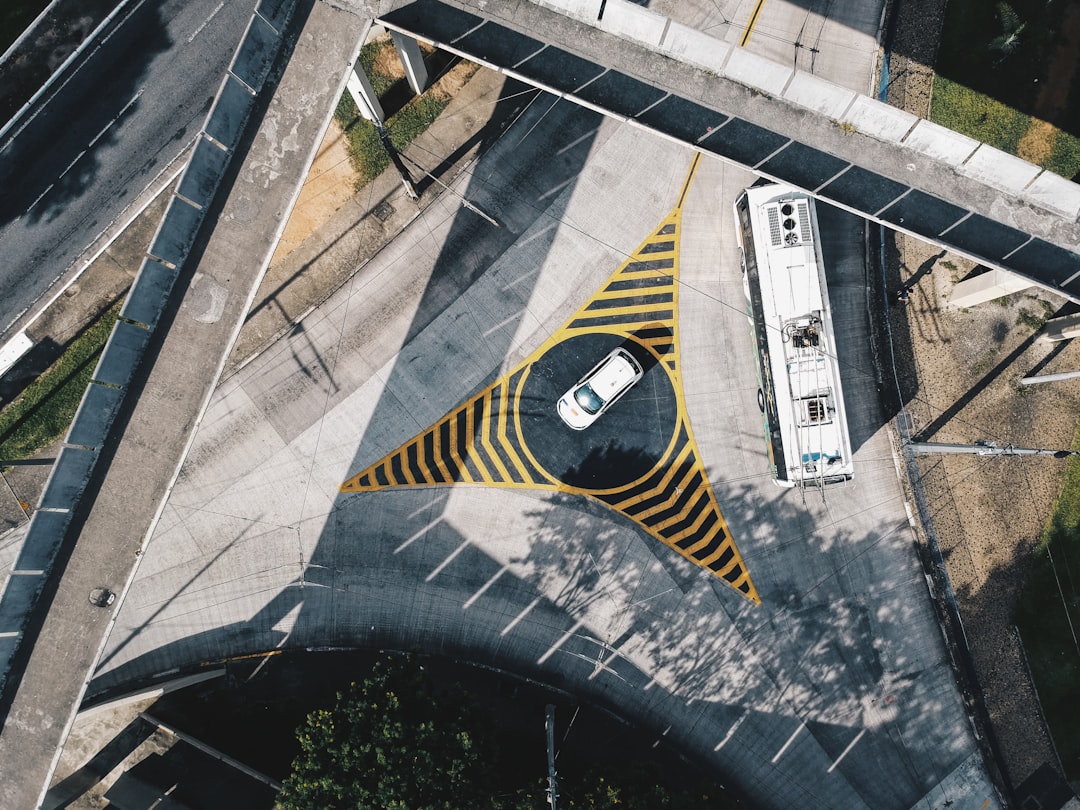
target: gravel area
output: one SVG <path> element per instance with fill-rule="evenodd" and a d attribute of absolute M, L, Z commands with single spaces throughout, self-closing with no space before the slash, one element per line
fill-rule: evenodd
<path fill-rule="evenodd" d="M 1057 314 L 1067 301 L 1034 288 L 967 310 L 947 306 L 954 283 L 978 271 L 975 264 L 914 238 L 890 232 L 886 235 L 888 284 L 893 291 L 909 285 L 913 291 L 907 305 L 893 304 L 889 317 L 901 396 L 915 437 L 926 442 L 971 444 L 978 440 L 1038 448 L 1070 448 L 1080 412 L 1080 380 L 1026 387 L 1018 384 L 1021 377 L 1080 369 L 1080 346 L 1037 340 L 1038 322 Z M 916 463 L 935 532 L 956 599 L 977 684 L 966 691 L 983 738 L 997 748 L 997 759 L 1009 793 L 1044 762 L 1062 770 L 1043 719 L 1012 616 L 1025 571 L 1060 490 L 1064 462 L 1049 457 L 1023 456 L 922 455 Z M 892 51 L 888 102 L 923 117 L 928 117 L 934 62 L 946 0 L 899 0 Z"/>

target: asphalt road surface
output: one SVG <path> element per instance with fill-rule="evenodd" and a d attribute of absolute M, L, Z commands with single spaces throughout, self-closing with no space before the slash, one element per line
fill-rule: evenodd
<path fill-rule="evenodd" d="M 927 594 L 878 401 L 869 343 L 861 220 L 829 210 L 821 217 L 856 456 L 855 480 L 822 493 L 780 490 L 769 479 L 730 203 L 753 175 L 694 155 L 681 147 L 542 95 L 455 189 L 503 224 L 496 230 L 445 194 L 332 299 L 218 389 L 120 612 L 88 694 L 116 693 L 232 656 L 311 647 L 417 648 L 510 670 L 571 690 L 661 736 L 770 807 L 995 806 Z M 657 359 L 636 399 L 615 406 L 596 433 L 568 434 L 542 405 L 615 342 L 629 341 Z M 629 302 L 606 306 L 645 263 L 671 260 L 648 271 L 677 281 L 669 315 Z M 685 517 L 694 532 L 711 515 L 710 535 L 685 548 L 664 531 Z M 645 311 L 662 326 L 645 336 L 631 315 Z M 581 475 L 582 460 L 591 457 L 601 479 Z M 645 489 L 616 498 L 625 486 Z"/>
<path fill-rule="evenodd" d="M 109 32 L 78 61 L 27 116 L 0 149 L 0 291 L 0 345 L 8 339 L 19 318 L 45 298 L 56 283 L 78 269 L 79 258 L 98 237 L 123 224 L 134 212 L 133 207 L 141 193 L 161 186 L 182 167 L 176 162 L 197 134 L 254 7 L 254 2 L 224 3 L 219 0 L 174 0 L 162 3 L 140 2 L 131 4 Z"/>

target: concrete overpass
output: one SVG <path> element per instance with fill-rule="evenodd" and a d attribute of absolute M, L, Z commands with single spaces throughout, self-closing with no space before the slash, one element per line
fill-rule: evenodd
<path fill-rule="evenodd" d="M 427 41 L 586 106 L 692 146 L 705 153 L 753 169 L 757 174 L 802 188 L 822 200 L 966 256 L 992 269 L 1020 276 L 1028 283 L 1006 276 L 980 277 L 974 296 L 963 300 L 967 305 L 1034 284 L 1080 302 L 1080 186 L 1011 155 L 810 74 L 765 59 L 624 0 L 513 0 L 492 4 L 479 0 L 384 0 L 376 4 L 379 22 L 393 31 Z"/>
<path fill-rule="evenodd" d="M 797 74 L 669 22 L 658 40 L 715 67 L 659 56 L 647 46 L 528 2 L 502 4 L 497 19 L 481 17 L 478 4 L 382 3 L 376 10 L 350 3 L 402 33 L 434 41 L 612 115 L 636 123 L 708 153 L 808 189 L 822 199 L 951 248 L 1075 298 L 1080 259 L 1076 254 L 1078 187 L 1000 153 L 805 74 Z M 94 518 L 73 532 L 110 538 L 108 563 L 117 577 L 134 570 L 143 540 L 141 532 L 162 497 L 161 478 L 169 479 L 187 449 L 186 439 L 216 379 L 217 359 L 234 323 L 241 321 L 249 278 L 220 281 L 229 291 L 229 308 L 214 335 L 207 337 L 207 376 L 178 408 L 175 433 L 165 447 L 152 397 L 136 406 L 129 423 L 154 434 L 154 453 L 137 459 L 146 466 L 126 465 L 125 451 L 118 451 L 106 477 L 139 478 L 98 501 L 123 500 L 123 509 L 95 508 Z M 56 706 L 38 702 L 40 679 L 27 679 L 24 700 L 10 712 L 0 753 L 19 763 L 28 783 L 11 787 L 10 798 L 35 794 L 41 782 L 34 779 L 54 766 L 53 752 L 62 741 L 108 630 L 105 616 L 92 627 L 73 621 L 65 632 L 79 635 L 83 643 L 68 654 Z M 78 580 L 57 586 L 69 616 L 85 613 L 86 582 L 96 581 L 97 556 L 83 543 L 63 576 Z M 654 22 L 645 11 L 608 0 L 605 9 L 606 27 L 639 38 Z M 238 213 L 222 220 L 247 235 L 249 198 L 236 202 Z M 170 332 L 160 355 L 189 355 L 191 343 Z M 280 198 L 265 206 L 280 216 L 292 192 L 283 187 Z M 343 33 L 335 44 L 345 54 L 353 45 Z M 48 668 L 44 657 L 27 665 L 27 671 Z M 39 729 L 31 746 L 24 745 L 31 723 Z M 543 42 L 575 42 L 573 52 Z M 138 443 L 127 434 L 122 444 L 128 452 Z M 320 89 L 320 100 L 334 94 L 330 86 Z M 333 4 L 315 4 L 322 15 Z M 163 380 L 160 392 L 178 386 Z M 164 476 L 146 475 L 151 466 Z M 167 367 L 159 360 L 156 377 Z"/>

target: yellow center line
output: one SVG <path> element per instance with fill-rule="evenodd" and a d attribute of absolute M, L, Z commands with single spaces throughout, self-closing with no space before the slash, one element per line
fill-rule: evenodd
<path fill-rule="evenodd" d="M 745 47 L 751 35 L 753 29 L 758 19 L 765 0 L 758 0 L 750 17 L 741 39 L 739 43 L 740 47 Z"/>

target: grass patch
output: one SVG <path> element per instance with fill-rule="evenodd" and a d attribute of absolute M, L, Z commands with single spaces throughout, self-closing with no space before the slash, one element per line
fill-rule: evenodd
<path fill-rule="evenodd" d="M 379 70 L 377 63 L 384 49 L 388 47 L 393 48 L 386 40 L 378 39 L 365 44 L 360 51 L 359 61 L 371 83 L 377 97 L 382 97 L 391 87 L 396 82 L 394 78 Z"/>
<path fill-rule="evenodd" d="M 358 174 L 357 187 L 361 187 L 373 181 L 391 164 L 390 157 L 384 148 L 374 124 L 361 117 L 351 97 L 346 93 L 340 100 L 334 114 L 345 132 L 347 141 L 346 150 Z M 429 127 L 447 106 L 450 99 L 433 95 L 429 93 L 413 99 L 396 114 L 386 121 L 385 126 L 394 148 L 400 152 Z"/>
<path fill-rule="evenodd" d="M 72 342 L 57 361 L 16 399 L 0 411 L 0 458 L 16 460 L 24 459 L 62 437 L 69 427 L 120 310 L 121 303 L 117 303 Z"/>
<path fill-rule="evenodd" d="M 935 76 L 931 106 L 931 118 L 934 122 L 1012 154 L 1016 154 L 1020 141 L 1031 125 L 1031 117 L 998 100 L 945 77 Z"/>
<path fill-rule="evenodd" d="M 1069 780 L 1080 780 L 1080 714 L 1075 711 L 1076 687 L 1080 680 L 1080 655 L 1075 634 L 1080 633 L 1080 457 L 1071 457 L 1068 462 L 1062 489 L 1053 514 L 1040 539 L 1037 553 L 1028 570 L 1015 612 L 1014 620 L 1020 631 L 1043 711 Z M 1072 447 L 1080 449 L 1080 430 Z"/>
<path fill-rule="evenodd" d="M 1021 308 L 1017 316 L 1016 324 L 1025 326 L 1034 331 L 1042 329 L 1046 322 L 1045 318 L 1029 312 L 1028 310 Z"/>

